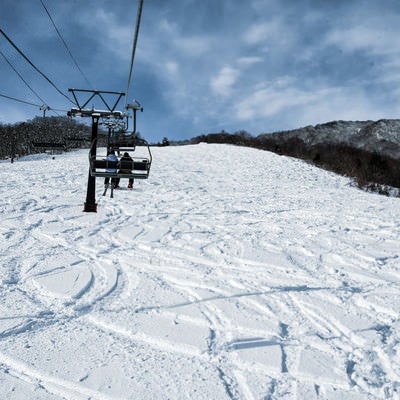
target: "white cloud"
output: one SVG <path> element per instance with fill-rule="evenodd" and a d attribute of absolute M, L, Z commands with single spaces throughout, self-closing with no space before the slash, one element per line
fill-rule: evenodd
<path fill-rule="evenodd" d="M 358 52 L 365 56 L 369 57 L 371 63 L 365 66 L 365 72 L 373 67 L 374 76 L 366 76 L 367 84 L 391 83 L 398 84 L 399 78 L 400 53 L 396 39 L 400 33 L 400 25 L 397 29 L 388 19 L 386 27 L 384 21 L 377 18 L 374 18 L 362 24 L 334 30 L 328 33 L 322 43 L 323 47 L 333 45 L 343 51 L 345 58 L 347 55 L 354 56 Z M 359 83 L 362 83 L 363 78 L 359 78 Z"/>
<path fill-rule="evenodd" d="M 173 42 L 176 47 L 183 53 L 187 56 L 192 57 L 196 57 L 201 56 L 209 50 L 210 46 L 208 38 L 203 36 L 194 36 L 190 37 L 184 37 L 176 38 Z"/>
<path fill-rule="evenodd" d="M 265 22 L 252 25 L 243 35 L 243 41 L 249 45 L 253 45 L 262 44 L 269 41 L 274 38 L 281 38 L 286 35 L 282 33 L 286 31 L 282 29 L 282 25 L 280 19 L 276 19 L 269 22 Z"/>
<path fill-rule="evenodd" d="M 174 77 L 176 77 L 179 71 L 179 66 L 177 62 L 173 61 L 167 61 L 165 65 L 166 71 L 171 75 Z"/>
<path fill-rule="evenodd" d="M 98 8 L 93 12 L 89 14 L 84 12 L 80 17 L 81 23 L 95 32 L 97 31 L 97 36 L 102 38 L 101 41 L 101 51 L 110 51 L 123 60 L 130 60 L 131 55 L 134 27 L 127 25 L 121 24 L 119 20 L 114 13 L 102 8 Z"/>
<path fill-rule="evenodd" d="M 393 50 L 396 45 L 395 42 L 387 41 L 382 32 L 382 30 L 377 30 L 372 27 L 359 26 L 356 26 L 345 29 L 331 31 L 327 36 L 325 42 L 326 45 L 335 45 L 347 52 L 353 52 L 359 50 L 365 50 L 370 51 L 375 54 L 384 54 Z"/>
<path fill-rule="evenodd" d="M 271 85 L 269 86 L 256 88 L 254 92 L 250 94 L 237 103 L 235 108 L 238 119 L 244 121 L 256 118 L 267 118 L 278 114 L 292 107 L 304 105 L 313 100 L 313 94 L 302 91 L 294 87 L 280 87 L 280 85 Z"/>
<path fill-rule="evenodd" d="M 400 79 L 400 57 L 394 58 L 386 62 L 382 62 L 380 66 L 382 71 L 380 78 L 375 81 L 377 82 L 395 85 L 393 90 L 398 90 L 395 88 L 399 87 Z"/>
<path fill-rule="evenodd" d="M 245 33 L 244 36 L 244 41 L 248 44 L 256 44 L 261 42 L 265 40 L 270 33 L 271 31 L 271 26 L 266 23 L 262 23 L 264 24 L 259 24 L 251 26 Z"/>
<path fill-rule="evenodd" d="M 370 52 L 370 54 L 378 56 L 392 54 L 399 54 L 397 39 L 400 33 L 400 26 L 398 22 L 398 12 L 389 9 L 391 7 L 386 8 L 378 3 L 374 5 L 376 8 L 374 13 L 374 6 L 360 9 L 358 6 L 353 5 L 353 11 L 349 11 L 340 23 L 336 24 L 336 28 L 328 33 L 325 40 L 326 44 L 332 44 L 337 46 L 346 52 L 352 52 L 360 50 Z"/>
<path fill-rule="evenodd" d="M 234 107 L 234 114 L 237 122 L 261 125 L 263 120 L 266 127 L 273 121 L 280 121 L 281 129 L 287 129 L 334 120 L 364 120 L 396 117 L 396 107 L 383 107 L 367 91 L 359 87 L 316 87 L 312 89 L 301 89 L 299 83 L 284 78 L 281 82 L 260 84 L 254 88 L 253 92 L 242 98 Z"/>
<path fill-rule="evenodd" d="M 159 22 L 158 27 L 159 31 L 163 33 L 164 34 L 171 35 L 175 35 L 178 28 L 176 24 L 177 23 L 172 23 L 164 18 Z"/>
<path fill-rule="evenodd" d="M 236 82 L 238 78 L 239 74 L 238 70 L 229 66 L 224 66 L 219 72 L 217 76 L 211 79 L 211 86 L 212 90 L 215 94 L 225 96 L 230 94 L 233 86 Z"/>
<path fill-rule="evenodd" d="M 238 65 L 242 67 L 248 67 L 253 65 L 264 61 L 264 60 L 262 57 L 254 56 L 251 57 L 242 57 L 237 60 Z"/>
<path fill-rule="evenodd" d="M 158 26 L 158 29 L 153 40 L 167 45 L 167 48 L 172 51 L 177 51 L 188 57 L 195 57 L 203 55 L 206 52 L 210 50 L 210 42 L 209 38 L 206 34 L 202 35 L 188 35 L 187 33 L 183 34 L 177 24 L 163 18 Z"/>
<path fill-rule="evenodd" d="M 296 117 L 297 125 L 300 126 L 335 120 L 377 120 L 383 118 L 392 118 L 396 117 L 396 111 L 394 107 L 383 106 L 375 101 L 374 97 L 360 88 L 352 87 L 346 87 L 344 88 L 332 88 L 322 89 L 315 94 L 315 99 L 307 106 L 296 112 Z"/>

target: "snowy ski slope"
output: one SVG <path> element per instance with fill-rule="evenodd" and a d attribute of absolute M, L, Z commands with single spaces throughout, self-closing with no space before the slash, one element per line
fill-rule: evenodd
<path fill-rule="evenodd" d="M 299 161 L 254 149 L 202 144 L 194 146 L 154 148 L 154 161 L 149 180 L 135 183 L 134 191 L 116 190 L 114 199 L 102 196 L 102 179 L 97 180 L 98 213 L 84 213 L 88 165 L 87 150 L 58 155 L 54 160 L 44 155 L 0 163 L 0 236 L 0 399 L 80 400 L 137 399 L 266 399 L 332 399 L 355 400 L 400 398 L 400 261 L 399 256 L 400 200 L 366 193 L 352 187 L 349 180 Z"/>

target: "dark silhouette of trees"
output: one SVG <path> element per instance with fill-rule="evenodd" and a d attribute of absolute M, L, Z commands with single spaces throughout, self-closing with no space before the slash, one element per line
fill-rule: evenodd
<path fill-rule="evenodd" d="M 52 143 L 57 144 L 64 143 L 66 148 L 88 147 L 88 142 L 81 139 L 90 138 L 91 128 L 72 119 L 67 117 L 37 117 L 30 121 L 13 124 L 0 124 L 0 158 L 3 158 L 27 155 L 41 151 L 39 148 L 35 147 L 34 143 Z"/>

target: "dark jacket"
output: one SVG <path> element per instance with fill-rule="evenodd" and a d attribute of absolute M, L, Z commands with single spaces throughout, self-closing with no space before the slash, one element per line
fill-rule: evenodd
<path fill-rule="evenodd" d="M 130 161 L 131 162 L 133 161 L 131 157 L 129 155 L 125 155 L 124 153 L 124 155 L 120 160 L 120 165 L 122 166 L 124 162 Z M 126 174 L 130 174 L 132 172 L 131 169 L 121 169 L 120 168 L 119 173 Z"/>

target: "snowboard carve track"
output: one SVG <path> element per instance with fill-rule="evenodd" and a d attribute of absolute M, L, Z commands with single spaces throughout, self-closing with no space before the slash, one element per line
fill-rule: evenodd
<path fill-rule="evenodd" d="M 78 383 L 72 382 L 44 372 L 35 368 L 20 360 L 11 358 L 0 352 L 0 368 L 4 370 L 9 374 L 21 380 L 34 385 L 40 385 L 48 392 L 67 399 L 74 400 L 85 400 L 89 398 L 104 400 L 117 400 L 117 398 L 108 396 L 98 391 L 93 390 Z"/>

